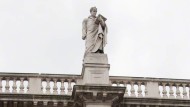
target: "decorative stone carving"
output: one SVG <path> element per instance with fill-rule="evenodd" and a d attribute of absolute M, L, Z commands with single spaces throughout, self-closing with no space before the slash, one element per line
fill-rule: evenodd
<path fill-rule="evenodd" d="M 73 107 L 84 107 L 83 104 L 84 106 L 84 101 L 86 101 L 86 99 L 84 95 L 82 94 L 84 93 L 77 93 L 74 99 L 74 102 Z"/>
<path fill-rule="evenodd" d="M 104 86 L 95 86 L 79 85 L 75 85 L 73 89 L 72 98 L 73 100 L 74 98 L 74 102 L 73 107 L 84 107 L 84 105 L 86 105 L 90 104 L 91 106 L 95 103 L 98 104 L 96 103 L 100 104 L 101 103 L 102 105 L 107 104 L 109 104 L 113 107 L 117 107 L 119 105 L 123 98 L 125 90 L 125 87 L 120 87 Z"/>
<path fill-rule="evenodd" d="M 117 96 L 112 99 L 112 105 L 111 103 L 112 107 L 119 107 L 120 103 L 123 99 L 123 94 L 121 93 L 120 92 Z"/>

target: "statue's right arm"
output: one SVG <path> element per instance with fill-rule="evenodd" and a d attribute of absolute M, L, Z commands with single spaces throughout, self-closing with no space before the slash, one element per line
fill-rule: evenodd
<path fill-rule="evenodd" d="M 82 38 L 84 41 L 87 35 L 87 19 L 84 19 L 82 23 Z"/>

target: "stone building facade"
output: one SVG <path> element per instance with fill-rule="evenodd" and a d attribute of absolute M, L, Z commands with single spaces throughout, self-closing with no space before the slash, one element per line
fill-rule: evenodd
<path fill-rule="evenodd" d="M 0 107 L 190 107 L 190 100 L 189 96 L 190 86 L 190 80 L 180 79 L 158 78 L 133 77 L 121 76 L 109 76 L 109 69 L 110 65 L 108 63 L 107 56 L 104 54 L 94 54 L 88 56 L 84 59 L 83 68 L 81 75 L 50 74 L 26 73 L 0 73 Z"/>

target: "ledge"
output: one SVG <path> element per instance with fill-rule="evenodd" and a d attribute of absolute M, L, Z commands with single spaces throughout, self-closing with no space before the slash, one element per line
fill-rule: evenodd
<path fill-rule="evenodd" d="M 126 105 L 154 105 L 165 106 L 180 107 L 178 106 L 183 107 L 190 107 L 190 100 L 188 99 L 165 99 L 161 98 L 163 99 L 159 98 L 129 98 L 131 97 L 127 98 L 125 97 L 122 103 L 121 102 L 121 107 L 124 107 Z"/>

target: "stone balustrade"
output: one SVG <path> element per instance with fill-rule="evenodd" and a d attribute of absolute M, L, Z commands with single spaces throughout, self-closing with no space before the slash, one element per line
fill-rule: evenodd
<path fill-rule="evenodd" d="M 53 74 L 49 74 L 27 73 L 0 73 L 0 93 L 19 94 L 30 94 L 51 95 L 71 95 L 73 86 L 74 84 L 80 85 L 81 75 L 73 75 Z M 189 99 L 190 84 L 190 80 L 180 79 L 174 79 L 154 78 L 132 77 L 131 77 L 110 76 L 110 85 L 118 87 L 126 87 L 125 96 L 124 94 L 125 97 L 144 98 L 152 98 L 171 99 Z"/>
<path fill-rule="evenodd" d="M 77 80 L 80 80 L 81 77 L 78 75 L 72 75 L 54 74 L 47 74 L 29 73 L 0 73 L 0 93 L 11 94 L 40 94 L 59 95 L 71 95 L 73 86 L 74 85 L 77 83 Z"/>
<path fill-rule="evenodd" d="M 149 98 L 153 98 L 170 99 L 189 99 L 190 91 L 190 80 L 180 79 L 175 79 L 157 78 L 151 78 L 133 77 L 125 77 L 111 76 L 110 78 L 110 82 L 112 85 L 113 86 L 125 86 L 126 88 L 125 98 L 126 97 L 130 97 L 143 98 L 141 97 Z"/>

